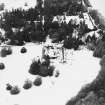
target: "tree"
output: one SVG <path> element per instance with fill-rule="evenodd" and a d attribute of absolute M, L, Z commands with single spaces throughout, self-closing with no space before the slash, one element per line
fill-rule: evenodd
<path fill-rule="evenodd" d="M 63 13 L 63 12 L 67 11 L 71 2 L 71 0 L 45 0 L 45 4 L 44 2 L 45 6 L 44 11 L 46 15 L 54 15 L 52 16 L 58 15 L 62 15 Z"/>
<path fill-rule="evenodd" d="M 38 15 L 39 15 L 37 8 L 36 7 L 34 8 L 30 8 L 26 11 L 25 16 L 26 21 L 34 21 L 38 19 Z"/>
<path fill-rule="evenodd" d="M 105 28 L 105 18 L 104 17 L 98 10 L 94 9 L 90 9 L 89 12 L 90 16 L 94 19 L 96 25 L 98 25 L 100 29 L 104 30 Z"/>
<path fill-rule="evenodd" d="M 0 6 L 0 11 L 3 11 L 5 7 L 4 3 L 1 3 Z"/>
<path fill-rule="evenodd" d="M 46 15 L 54 15 L 52 16 L 59 15 L 63 15 L 65 11 L 66 12 L 72 13 L 73 16 L 74 14 L 74 12 L 86 11 L 86 8 L 91 6 L 90 2 L 88 1 L 90 0 L 85 1 L 87 0 L 45 0 L 44 5 L 45 3 L 44 11 Z"/>

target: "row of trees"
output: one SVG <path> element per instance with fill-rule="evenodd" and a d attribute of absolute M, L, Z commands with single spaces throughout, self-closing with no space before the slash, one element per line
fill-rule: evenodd
<path fill-rule="evenodd" d="M 44 2 L 41 0 L 37 0 L 37 4 L 34 8 L 30 8 L 27 10 L 20 9 L 16 9 L 11 11 L 6 11 L 3 16 L 0 23 L 0 27 L 5 30 L 5 37 L 6 39 L 10 39 L 10 44 L 24 45 L 24 42 L 36 41 L 40 42 L 45 41 L 47 35 L 49 34 L 50 36 L 54 41 L 54 42 L 58 42 L 64 40 L 66 40 L 66 37 L 72 38 L 72 34 L 75 28 L 79 30 L 79 37 L 80 37 L 85 33 L 90 31 L 84 22 L 81 22 L 78 26 L 76 23 L 72 22 L 74 20 L 71 20 L 68 24 L 65 22 L 60 24 L 57 22 L 52 22 L 54 16 L 59 15 L 63 15 L 66 11 L 66 14 L 73 15 L 77 15 L 77 14 L 85 11 L 84 7 L 82 3 L 82 0 L 78 1 L 80 0 L 45 0 Z M 44 25 L 43 22 L 43 15 L 44 17 Z"/>

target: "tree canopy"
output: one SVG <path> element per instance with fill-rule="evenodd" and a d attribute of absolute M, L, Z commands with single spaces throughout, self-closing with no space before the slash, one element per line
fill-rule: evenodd
<path fill-rule="evenodd" d="M 82 3 L 84 2 L 85 6 L 87 7 L 91 7 L 91 5 L 89 1 L 90 0 L 45 0 L 44 5 L 45 3 L 45 7 L 44 10 L 46 15 L 50 14 L 51 15 L 55 15 L 53 16 L 57 15 L 61 15 L 65 12 L 69 11 L 69 13 L 73 11 L 73 10 L 78 11 L 84 11 L 85 9 Z"/>

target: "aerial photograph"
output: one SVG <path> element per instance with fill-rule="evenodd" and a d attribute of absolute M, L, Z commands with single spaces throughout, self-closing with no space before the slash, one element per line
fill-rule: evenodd
<path fill-rule="evenodd" d="M 105 105 L 105 0 L 0 0 L 0 105 Z"/>

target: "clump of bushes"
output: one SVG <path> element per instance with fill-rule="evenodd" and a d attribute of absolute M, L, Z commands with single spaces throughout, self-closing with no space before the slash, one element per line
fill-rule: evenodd
<path fill-rule="evenodd" d="M 98 43 L 98 44 L 94 51 L 93 56 L 95 57 L 102 58 L 105 54 L 105 42 L 100 40 Z"/>
<path fill-rule="evenodd" d="M 70 38 L 64 40 L 63 47 L 67 49 L 71 49 L 78 50 L 79 48 L 79 46 L 84 45 L 84 42 L 81 42 L 83 41 L 78 38 L 74 38 L 70 37 Z"/>
<path fill-rule="evenodd" d="M 6 69 L 5 68 L 5 67 L 4 63 L 0 63 L 0 70 Z"/>
<path fill-rule="evenodd" d="M 6 57 L 7 55 L 11 55 L 12 53 L 12 51 L 11 47 L 6 47 L 2 48 L 0 53 L 1 57 Z"/>
<path fill-rule="evenodd" d="M 22 53 L 26 53 L 27 51 L 28 50 L 24 47 L 22 47 L 21 52 Z"/>
<path fill-rule="evenodd" d="M 25 84 L 23 86 L 24 89 L 30 89 L 32 86 L 32 81 L 31 81 L 27 79 L 25 82 Z"/>
<path fill-rule="evenodd" d="M 6 90 L 11 90 L 12 88 L 12 84 L 11 86 L 8 82 L 8 84 L 6 84 Z"/>
<path fill-rule="evenodd" d="M 100 63 L 101 67 L 104 67 L 105 65 L 105 55 L 104 55 L 101 60 Z"/>
<path fill-rule="evenodd" d="M 49 61 L 48 57 L 45 58 L 44 57 L 42 61 L 37 60 L 39 61 L 37 61 L 33 60 L 32 64 L 30 66 L 29 73 L 33 75 L 38 75 L 44 77 L 49 76 L 53 76 L 53 74 L 55 67 L 50 65 L 50 59 Z"/>
<path fill-rule="evenodd" d="M 11 94 L 14 95 L 21 93 L 20 92 L 20 90 L 18 86 L 16 86 L 12 87 L 12 89 L 10 91 Z"/>
<path fill-rule="evenodd" d="M 42 78 L 38 76 L 33 83 L 35 86 L 40 86 L 42 83 Z"/>
<path fill-rule="evenodd" d="M 33 75 L 35 75 L 39 74 L 39 71 L 40 65 L 37 61 L 33 60 L 31 65 L 30 66 L 29 73 Z"/>
<path fill-rule="evenodd" d="M 88 105 L 86 104 L 91 105 L 99 105 L 98 98 L 96 94 L 92 91 L 90 91 L 87 95 L 82 101 L 81 103 L 85 105 Z"/>
<path fill-rule="evenodd" d="M 39 68 L 39 75 L 45 77 L 49 75 L 48 72 L 49 74 L 48 67 L 46 65 L 42 64 L 41 64 Z"/>

